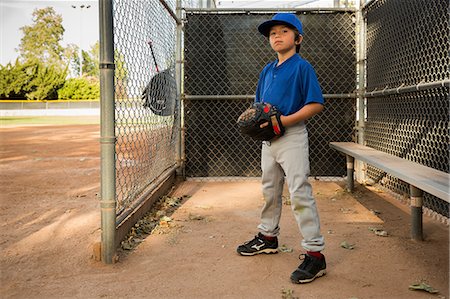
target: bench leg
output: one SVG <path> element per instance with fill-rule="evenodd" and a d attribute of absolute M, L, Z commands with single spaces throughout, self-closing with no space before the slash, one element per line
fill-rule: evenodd
<path fill-rule="evenodd" d="M 354 157 L 347 155 L 346 154 L 347 173 L 347 190 L 348 192 L 352 192 L 354 188 Z"/>
<path fill-rule="evenodd" d="M 423 191 L 419 189 L 412 185 L 410 185 L 411 208 L 411 236 L 413 240 L 422 241 L 423 239 L 423 220 L 422 216 L 423 196 Z"/>

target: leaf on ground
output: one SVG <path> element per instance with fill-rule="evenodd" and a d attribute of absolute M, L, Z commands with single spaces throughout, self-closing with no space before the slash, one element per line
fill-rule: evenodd
<path fill-rule="evenodd" d="M 163 216 L 163 218 L 162 216 L 159 222 L 159 225 L 163 227 L 167 227 L 170 226 L 170 223 L 172 220 L 173 219 L 167 216 Z"/>
<path fill-rule="evenodd" d="M 164 216 L 165 216 L 166 212 L 167 211 L 160 210 L 158 211 L 157 211 L 155 215 L 157 215 L 155 216 L 160 218 Z"/>
<path fill-rule="evenodd" d="M 163 196 L 154 204 L 151 210 L 147 213 L 138 221 L 135 224 L 130 230 L 124 240 L 121 244 L 121 248 L 126 251 L 130 251 L 137 247 L 141 243 L 142 243 L 147 236 L 151 234 L 168 234 L 173 228 L 177 226 L 171 217 L 168 216 L 181 205 L 183 199 L 190 196 L 185 195 L 182 197 Z"/>
<path fill-rule="evenodd" d="M 373 232 L 374 232 L 374 234 L 379 236 L 386 237 L 388 236 L 388 234 L 385 230 L 377 228 L 369 227 L 369 230 Z"/>
<path fill-rule="evenodd" d="M 422 290 L 432 294 L 434 294 L 440 292 L 429 285 L 423 282 L 419 283 L 418 283 L 410 285 L 409 288 L 411 290 Z"/>
<path fill-rule="evenodd" d="M 375 231 L 375 234 L 379 236 L 386 237 L 388 236 L 388 233 L 386 231 L 382 230 L 380 231 Z"/>
<path fill-rule="evenodd" d="M 371 186 L 375 185 L 376 182 L 372 179 L 368 178 L 370 179 L 366 179 L 363 183 L 364 185 Z"/>
<path fill-rule="evenodd" d="M 189 219 L 192 220 L 204 220 L 205 218 L 205 216 L 193 214 L 189 214 Z"/>
<path fill-rule="evenodd" d="M 128 242 L 123 242 L 121 247 L 123 248 L 121 249 L 127 250 L 131 250 L 135 247 L 133 245 Z"/>
<path fill-rule="evenodd" d="M 143 233 L 148 235 L 149 234 L 150 234 L 155 225 L 147 225 L 143 227 L 142 226 L 142 231 Z"/>
<path fill-rule="evenodd" d="M 346 241 L 342 241 L 344 242 L 341 242 L 340 247 L 342 247 L 342 248 L 351 250 L 355 248 L 354 245 L 355 244 L 350 244 Z"/>
<path fill-rule="evenodd" d="M 340 208 L 340 211 L 345 214 L 355 213 L 354 212 L 352 209 L 348 208 Z"/>
<path fill-rule="evenodd" d="M 294 291 L 295 290 L 282 288 L 281 293 L 282 291 L 282 299 L 298 299 L 300 298 L 293 295 Z"/>
<path fill-rule="evenodd" d="M 293 252 L 293 249 L 284 244 L 283 245 L 278 248 L 278 249 L 280 252 L 289 253 Z"/>
<path fill-rule="evenodd" d="M 167 198 L 166 203 L 169 207 L 177 207 L 181 205 L 181 198 L 175 197 L 170 197 L 172 198 Z"/>
<path fill-rule="evenodd" d="M 206 205 L 197 205 L 199 206 L 195 206 L 195 208 L 203 209 L 205 210 L 209 210 L 213 208 L 212 206 Z"/>
<path fill-rule="evenodd" d="M 164 221 L 168 222 L 172 221 L 172 218 L 171 218 L 167 216 L 162 216 L 164 217 L 161 217 L 160 221 Z"/>

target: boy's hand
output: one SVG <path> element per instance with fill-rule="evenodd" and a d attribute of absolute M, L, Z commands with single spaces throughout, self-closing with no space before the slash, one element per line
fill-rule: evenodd
<path fill-rule="evenodd" d="M 268 126 L 269 124 L 269 122 L 266 122 L 262 124 L 261 123 L 260 128 L 264 128 Z"/>
<path fill-rule="evenodd" d="M 287 127 L 285 126 L 284 125 L 284 119 L 286 119 L 286 116 L 280 114 L 280 125 L 284 127 Z M 269 122 L 266 122 L 262 124 L 261 123 L 260 128 L 263 128 L 269 125 Z"/>
<path fill-rule="evenodd" d="M 289 127 L 294 125 L 302 121 L 305 121 L 309 119 L 313 116 L 319 113 L 323 110 L 324 106 L 322 104 L 318 103 L 311 103 L 306 105 L 302 108 L 296 112 L 287 116 L 283 115 L 280 116 L 280 120 L 282 123 L 284 127 Z"/>

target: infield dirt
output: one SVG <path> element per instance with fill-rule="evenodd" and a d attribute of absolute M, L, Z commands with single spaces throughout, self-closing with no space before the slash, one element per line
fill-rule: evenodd
<path fill-rule="evenodd" d="M 323 233 L 326 240 L 327 275 L 309 284 L 296 286 L 289 281 L 290 274 L 299 264 L 298 256 L 302 251 L 299 245 L 301 237 L 287 201 L 284 205 L 279 242 L 285 251 L 277 254 L 246 257 L 237 255 L 235 249 L 241 243 L 254 237 L 263 201 L 258 181 L 214 182 L 201 182 L 187 181 L 175 186 L 170 196 L 183 198 L 182 203 L 170 216 L 171 224 L 163 230 L 148 236 L 133 250 L 122 254 L 118 262 L 112 265 L 105 265 L 92 259 L 92 245 L 100 240 L 100 210 L 99 205 L 100 179 L 99 125 L 10 127 L 0 129 L 0 177 L 1 183 L 0 204 L 0 248 L 1 284 L 1 298 L 351 298 L 449 298 L 449 227 L 424 217 L 425 242 L 414 242 L 409 239 L 409 209 L 388 195 L 372 187 L 357 186 L 356 192 L 350 194 L 344 191 L 343 182 L 311 181 L 320 213 Z M 409 290 L 409 285 L 424 282 L 438 290 L 438 294 Z M 388 232 L 387 238 L 375 234 L 376 230 Z M 344 241 L 355 248 L 349 250 L 340 246 Z"/>

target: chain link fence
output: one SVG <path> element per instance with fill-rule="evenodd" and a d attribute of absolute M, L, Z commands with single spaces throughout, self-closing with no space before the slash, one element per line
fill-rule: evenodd
<path fill-rule="evenodd" d="M 257 30 L 258 24 L 273 17 L 273 11 L 201 10 L 195 8 L 198 0 L 169 1 L 112 0 L 114 48 L 114 67 L 109 58 L 101 63 L 103 69 L 115 69 L 114 86 L 114 137 L 104 133 L 101 138 L 106 150 L 108 144 L 114 145 L 115 201 L 109 200 L 109 192 L 102 192 L 102 213 L 106 213 L 113 202 L 116 207 L 116 221 L 125 218 L 147 191 L 155 187 L 163 174 L 173 170 L 184 160 L 186 177 L 222 179 L 231 179 L 260 176 L 260 143 L 241 137 L 234 123 L 238 117 L 253 101 L 259 73 L 267 63 L 277 58 L 268 42 Z M 366 39 L 366 89 L 371 95 L 367 97 L 367 116 L 365 124 L 365 142 L 369 146 L 442 171 L 449 171 L 449 89 L 438 83 L 449 80 L 449 9 L 447 1 L 434 0 L 400 1 L 392 0 L 375 0 L 363 7 L 367 26 Z M 355 141 L 357 68 L 355 11 L 348 9 L 294 11 L 303 22 L 305 34 L 300 54 L 314 66 L 326 100 L 324 111 L 308 121 L 310 144 L 311 176 L 336 178 L 346 176 L 345 158 L 329 148 L 330 141 Z M 408 194 L 408 185 L 372 167 L 367 167 L 368 176 L 398 194 Z M 437 216 L 449 219 L 449 204 L 429 194 L 425 194 L 425 206 Z M 184 36 L 177 36 L 177 23 L 174 13 L 178 5 L 184 5 Z M 178 75 L 182 73 L 177 66 L 184 62 L 183 82 L 177 82 Z M 179 52 L 178 42 L 184 42 L 183 54 Z M 376 92 L 389 89 L 398 91 L 388 94 Z M 108 262 L 112 261 L 111 248 L 107 249 Z M 102 118 L 102 128 L 109 128 L 110 117 L 107 124 Z M 179 137 L 182 131 L 184 136 L 182 149 Z"/>
<path fill-rule="evenodd" d="M 398 93 L 367 98 L 367 118 L 365 132 L 365 140 L 368 146 L 445 172 L 449 172 L 449 89 L 438 83 L 449 79 L 449 1 L 433 0 L 401 1 L 390 0 L 372 2 L 366 7 L 367 35 L 367 91 L 371 91 L 398 88 Z M 408 199 L 409 185 L 373 167 L 368 167 L 367 174 L 378 183 Z M 449 218 L 449 205 L 444 201 L 425 192 L 423 205 L 439 217 Z M 420 91 L 422 84 L 433 84 L 437 87 Z M 402 94 L 401 88 L 406 86 L 417 87 Z"/>
<path fill-rule="evenodd" d="M 240 12 L 187 10 L 185 23 L 185 83 L 185 127 L 186 177 L 212 177 L 229 179 L 233 177 L 257 177 L 261 176 L 260 165 L 260 142 L 255 142 L 241 136 L 235 125 L 236 119 L 253 101 L 259 73 L 267 63 L 276 59 L 276 55 L 270 47 L 268 41 L 257 30 L 258 25 L 272 17 L 274 13 L 262 12 Z M 332 151 L 329 147 L 329 141 L 351 141 L 355 122 L 355 98 L 352 94 L 356 88 L 355 45 L 355 14 L 351 11 L 330 11 L 324 12 L 306 11 L 297 13 L 303 23 L 305 32 L 300 54 L 315 67 L 326 100 L 325 109 L 322 113 L 309 121 L 311 172 L 311 176 L 343 176 L 345 172 L 345 158 Z"/>
<path fill-rule="evenodd" d="M 176 22 L 167 9 L 167 7 L 175 11 L 176 1 L 169 1 L 113 0 L 115 67 L 115 119 L 116 151 L 116 213 L 120 219 L 122 215 L 126 214 L 136 201 L 154 182 L 165 171 L 176 165 L 176 150 L 179 132 L 179 106 L 175 76 Z"/>

